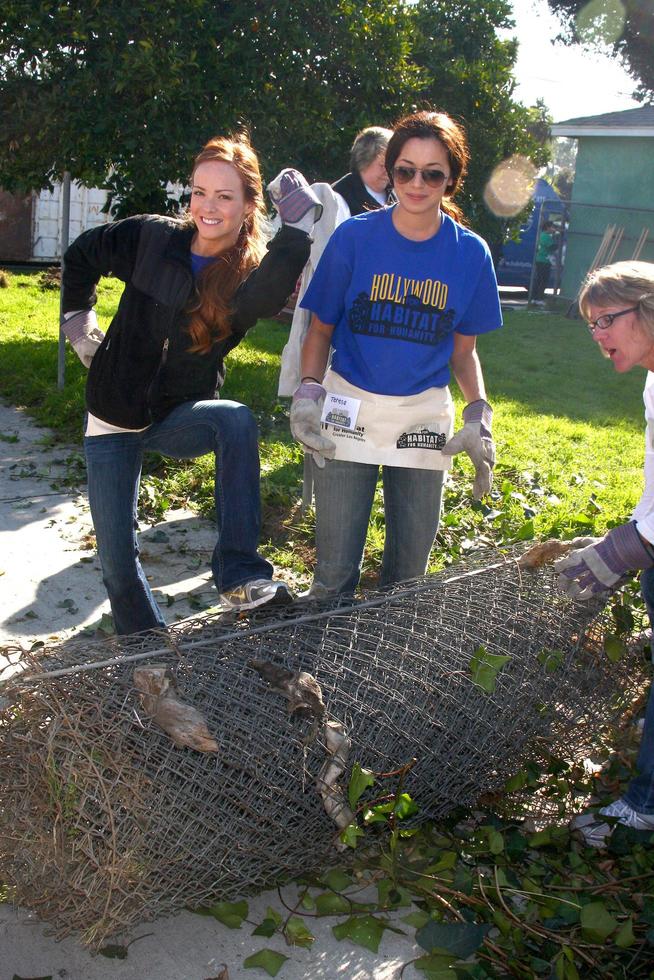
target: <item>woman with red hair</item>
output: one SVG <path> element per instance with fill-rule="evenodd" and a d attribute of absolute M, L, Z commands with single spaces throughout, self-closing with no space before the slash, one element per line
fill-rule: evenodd
<path fill-rule="evenodd" d="M 223 607 L 242 610 L 270 602 L 288 602 L 293 598 L 284 583 L 272 581 L 273 567 L 257 552 L 260 526 L 259 467 L 256 421 L 248 408 L 236 402 L 215 399 L 224 378 L 224 359 L 259 318 L 274 315 L 283 307 L 309 254 L 311 226 L 321 207 L 300 173 L 284 170 L 269 188 L 284 224 L 266 250 L 262 226 L 264 211 L 262 182 L 257 158 L 246 137 L 211 139 L 193 161 L 190 213 L 182 219 L 142 214 L 83 232 L 65 253 L 62 280 L 63 329 L 89 372 L 86 390 L 87 415 L 84 440 L 90 503 L 100 560 L 117 633 L 124 634 L 165 626 L 140 564 L 135 525 L 142 456 L 147 449 L 179 459 L 215 453 L 215 499 L 218 539 L 210 565 Z M 126 283 L 117 311 L 105 336 L 98 328 L 94 308 L 98 279 L 111 273 Z"/>

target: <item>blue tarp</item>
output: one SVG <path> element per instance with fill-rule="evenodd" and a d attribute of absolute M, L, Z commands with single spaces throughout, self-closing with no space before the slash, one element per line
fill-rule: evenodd
<path fill-rule="evenodd" d="M 533 195 L 534 207 L 526 224 L 521 227 L 519 242 L 509 241 L 503 247 L 501 257 L 496 267 L 499 286 L 518 286 L 529 287 L 532 265 L 534 259 L 536 231 L 539 223 L 540 208 L 545 207 L 544 220 L 563 212 L 564 206 L 554 188 L 542 178 L 538 178 L 535 183 Z"/>

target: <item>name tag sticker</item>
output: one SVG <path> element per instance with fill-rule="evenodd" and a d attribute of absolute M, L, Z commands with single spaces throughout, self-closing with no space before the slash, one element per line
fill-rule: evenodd
<path fill-rule="evenodd" d="M 354 430 L 355 428 L 361 403 L 360 399 L 327 392 L 320 421 L 343 429 Z"/>

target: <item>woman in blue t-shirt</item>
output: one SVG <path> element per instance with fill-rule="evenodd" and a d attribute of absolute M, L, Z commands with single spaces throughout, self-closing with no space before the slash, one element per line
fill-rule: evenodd
<path fill-rule="evenodd" d="M 386 167 L 397 198 L 396 206 L 355 216 L 336 228 L 301 304 L 314 314 L 302 350 L 302 383 L 293 396 L 290 426 L 295 437 L 314 455 L 317 561 L 312 592 L 352 592 L 358 583 L 368 523 L 380 466 L 382 470 L 386 530 L 381 585 L 423 575 L 439 523 L 443 477 L 453 454 L 465 449 L 475 464 L 474 496 L 478 498 L 490 490 L 494 455 L 491 426 L 492 411 L 485 398 L 484 380 L 476 348 L 476 335 L 501 327 L 502 319 L 493 265 L 487 243 L 461 224 L 461 213 L 452 200 L 466 173 L 469 153 L 463 128 L 444 113 L 422 111 L 399 120 L 387 148 Z M 466 400 L 463 428 L 453 437 L 453 406 L 448 387 L 451 369 Z"/>

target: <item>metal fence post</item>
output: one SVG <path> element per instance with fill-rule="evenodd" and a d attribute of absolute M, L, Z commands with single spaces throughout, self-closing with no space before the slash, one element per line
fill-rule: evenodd
<path fill-rule="evenodd" d="M 70 200 L 71 182 L 70 172 L 65 171 L 63 175 L 62 192 L 62 212 L 60 242 L 60 267 L 63 278 L 63 257 L 69 243 Z M 63 389 L 65 382 L 65 347 L 66 339 L 61 326 L 62 298 L 62 286 L 60 292 L 60 321 L 58 345 L 58 364 L 57 385 L 59 389 Z"/>

